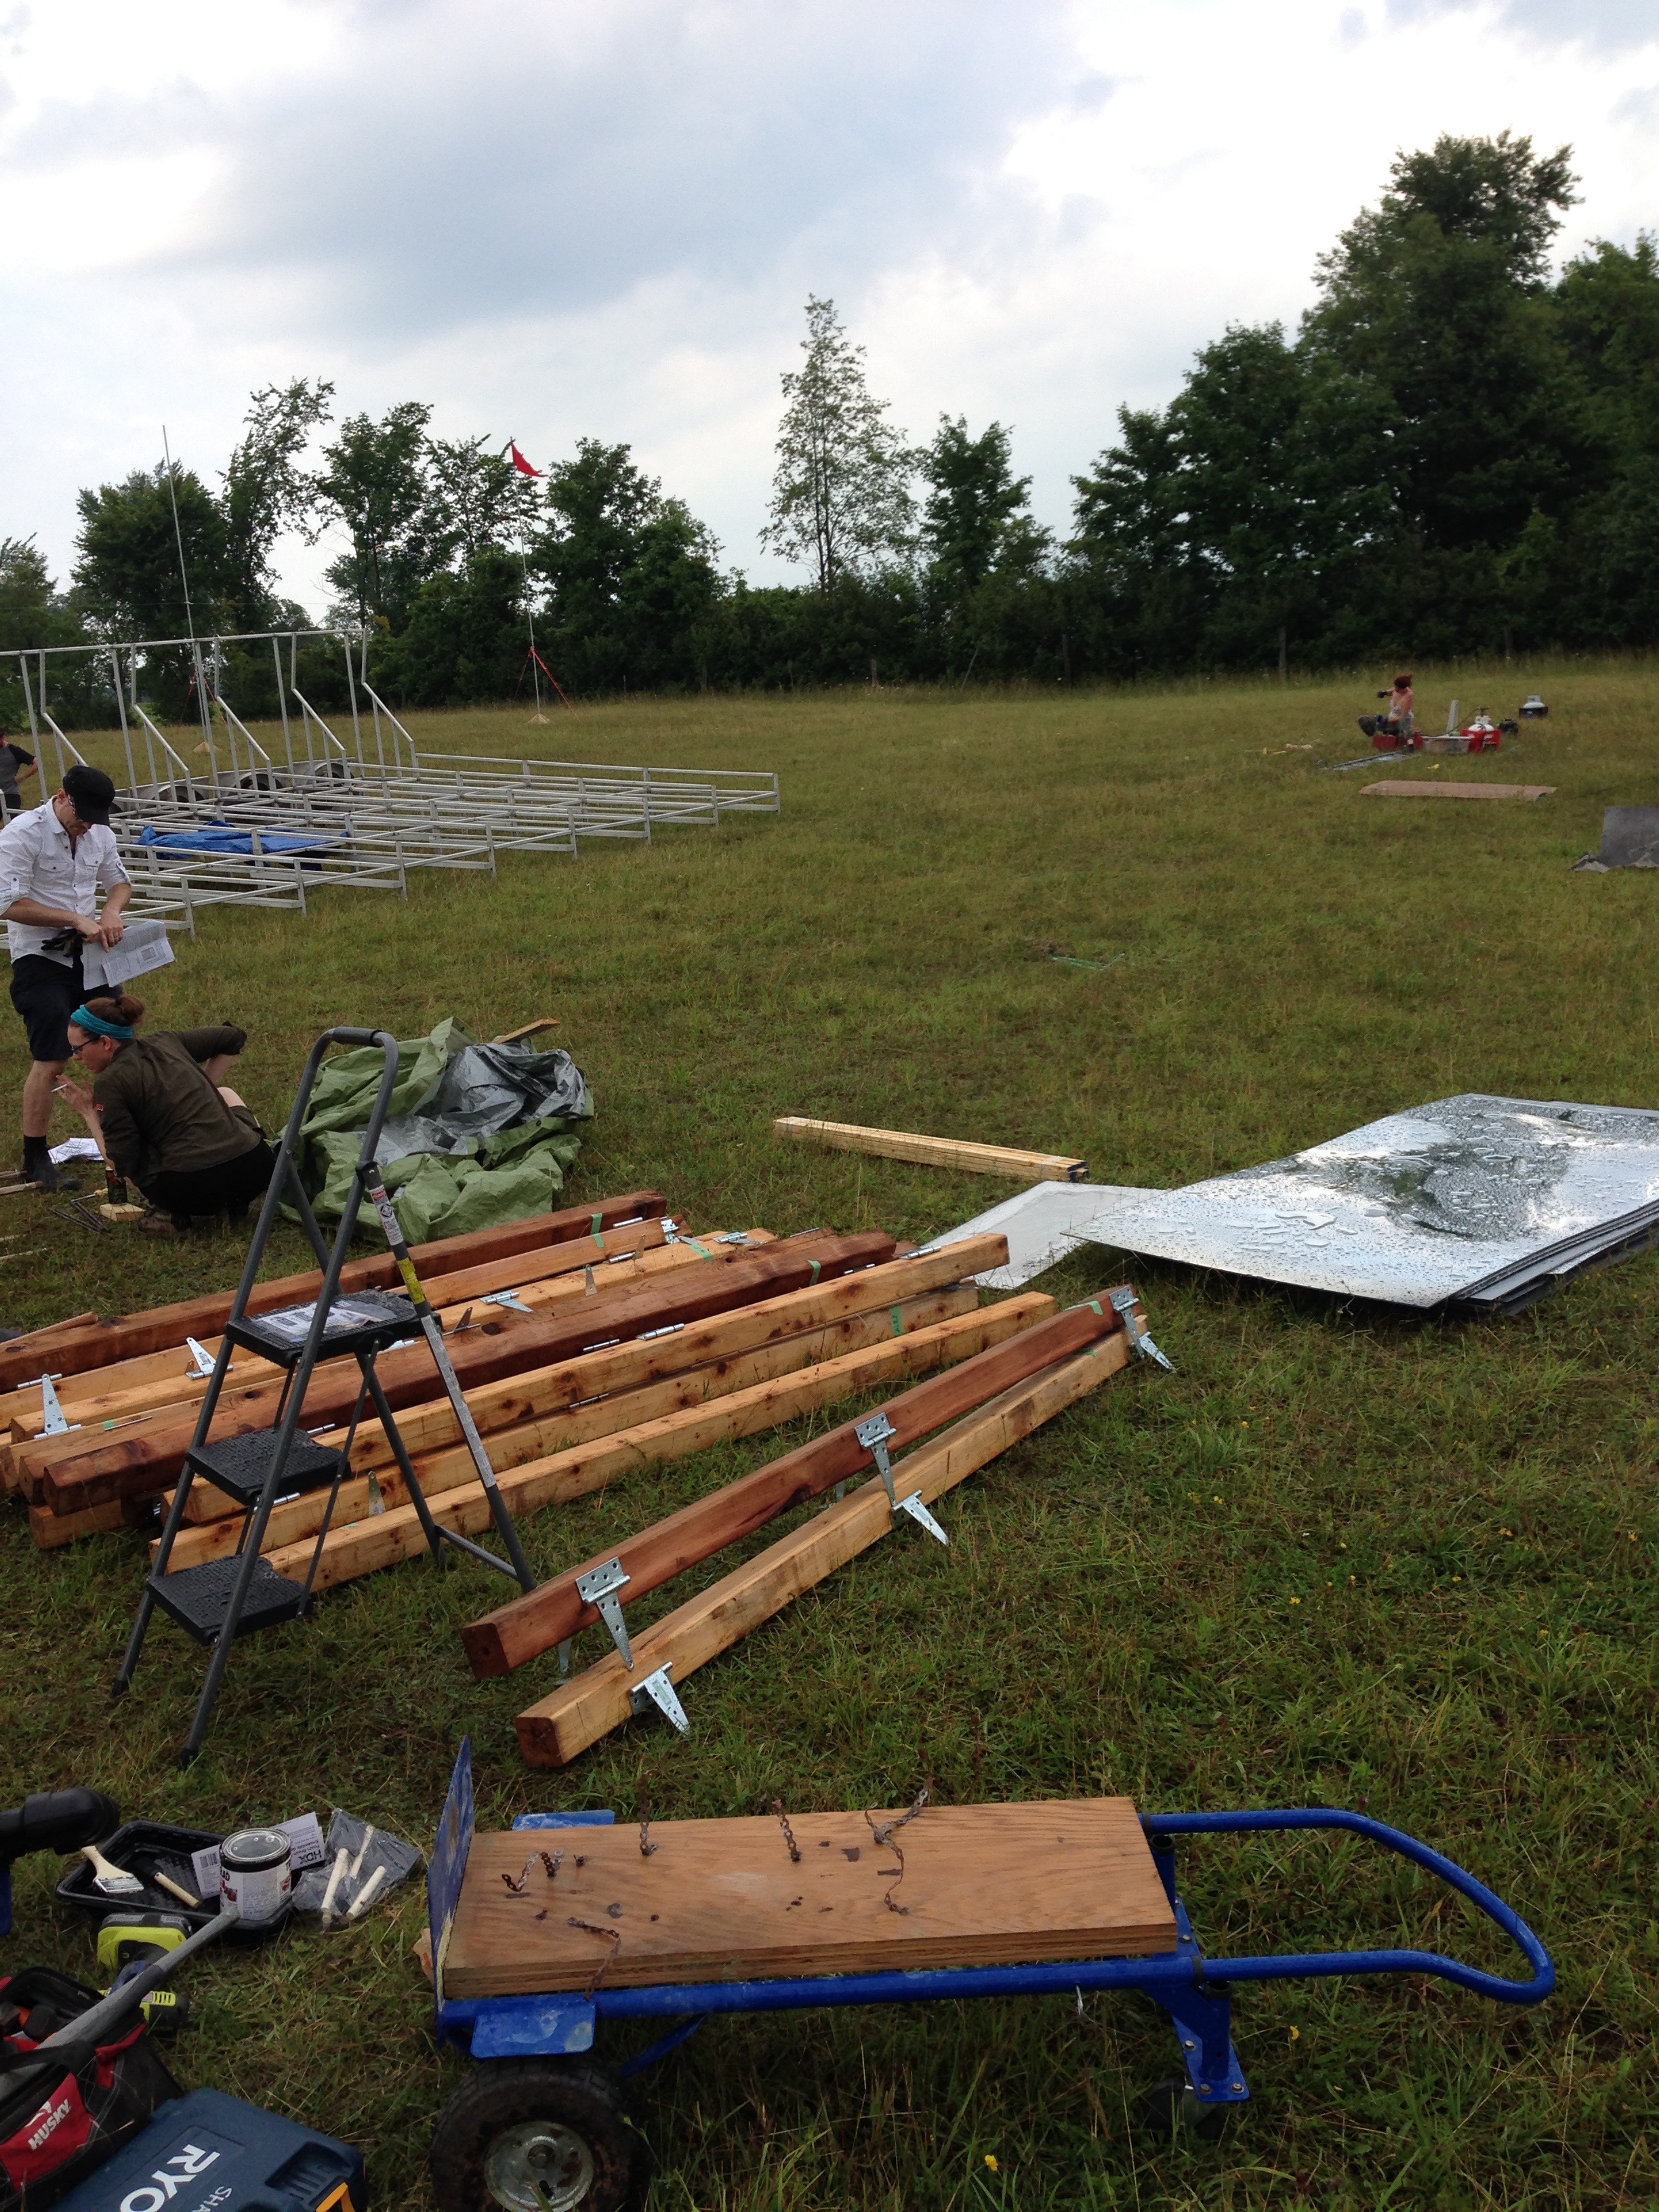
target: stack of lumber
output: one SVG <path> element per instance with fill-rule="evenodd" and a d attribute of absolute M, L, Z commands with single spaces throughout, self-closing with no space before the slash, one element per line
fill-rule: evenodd
<path fill-rule="evenodd" d="M 452 1337 L 452 1364 L 465 1392 L 605 1345 L 684 1325 L 709 1314 L 870 1265 L 891 1255 L 893 1240 L 874 1233 L 850 1239 L 817 1236 L 769 1244 L 757 1250 L 702 1244 L 668 1276 L 601 1296 L 574 1297 L 541 1314 L 478 1307 L 490 1317 Z M 85 1424 L 79 1431 L 12 1443 L 15 1482 L 30 1503 L 60 1517 L 118 1503 L 153 1498 L 175 1481 L 198 1425 L 198 1405 L 177 1401 L 108 1425 Z M 213 1417 L 215 1440 L 270 1429 L 276 1421 L 286 1377 L 261 1360 L 222 1390 Z M 337 1359 L 319 1364 L 308 1385 L 303 1419 L 313 1431 L 349 1422 L 359 1399 L 362 1379 L 355 1359 Z M 379 1383 L 393 1409 L 422 1404 L 434 1396 L 437 1381 L 428 1347 L 418 1341 L 382 1354 L 376 1364 Z"/>
<path fill-rule="evenodd" d="M 1001 1240 L 988 1238 L 935 1255 L 894 1257 L 834 1274 L 823 1261 L 819 1280 L 708 1315 L 677 1329 L 620 1337 L 615 1308 L 607 1326 L 621 1340 L 518 1371 L 468 1394 L 468 1406 L 497 1474 L 501 1498 L 515 1518 L 603 1489 L 639 1470 L 770 1428 L 855 1394 L 964 1361 L 1053 1314 L 1053 1300 L 1030 1293 L 981 1309 L 963 1269 L 988 1264 Z M 364 1425 L 353 1445 L 353 1462 L 318 1561 L 315 1587 L 323 1589 L 423 1554 L 426 1540 L 377 1425 Z M 481 1535 L 490 1527 L 490 1508 L 447 1401 L 437 1398 L 398 1414 L 398 1425 L 434 1520 L 465 1535 Z M 264 1553 L 279 1573 L 307 1569 L 324 1510 L 321 1498 L 303 1496 L 276 1505 L 265 1534 Z M 240 1522 L 223 1519 L 180 1530 L 172 1557 L 179 1570 L 233 1549 Z M 769 1252 L 887 1246 L 888 1238 L 781 1240 Z"/>
<path fill-rule="evenodd" d="M 563 1765 L 630 1715 L 632 1693 L 647 1677 L 665 1668 L 675 1684 L 889 1531 L 897 1516 L 878 1475 L 674 1611 L 631 1636 L 630 1661 L 615 1650 L 518 1716 L 520 1748 L 532 1765 Z M 1022 1326 L 953 1369 L 907 1391 L 884 1407 L 890 1454 L 931 1437 L 892 1470 L 896 1497 L 930 1503 L 1128 1364 L 1133 1342 L 1123 1313 L 1104 1298 L 1062 1314 L 1023 1316 Z M 506 1673 L 599 1620 L 577 1588 L 579 1577 L 613 1559 L 627 1576 L 627 1597 L 637 1599 L 806 1501 L 872 1468 L 874 1455 L 852 1421 L 575 1566 L 468 1626 L 463 1636 L 469 1659 L 478 1678 Z"/>
<path fill-rule="evenodd" d="M 50 1374 L 71 1432 L 46 1444 L 82 1449 L 92 1440 L 183 1408 L 191 1415 L 206 1386 L 188 1346 L 193 1339 L 215 1357 L 233 1296 L 224 1291 L 106 1322 L 87 1313 L 0 1346 L 0 1483 L 27 1496 L 37 1540 L 49 1546 L 122 1522 L 120 1506 L 103 1502 L 55 1510 L 41 1486 L 39 1465 L 25 1465 L 45 1426 L 40 1376 Z M 573 1270 L 584 1291 L 589 1272 L 602 1279 L 613 1261 L 629 1262 L 664 1244 L 666 1200 L 659 1192 L 636 1190 L 590 1206 L 571 1208 L 416 1247 L 413 1261 L 428 1290 L 472 1300 Z M 257 1314 L 316 1297 L 321 1276 L 315 1271 L 257 1285 L 248 1309 Z M 398 1288 L 400 1278 L 388 1252 L 347 1263 L 342 1291 Z M 250 1354 L 239 1352 L 232 1372 L 269 1379 L 276 1371 Z M 491 1320 L 504 1309 L 481 1307 Z"/>

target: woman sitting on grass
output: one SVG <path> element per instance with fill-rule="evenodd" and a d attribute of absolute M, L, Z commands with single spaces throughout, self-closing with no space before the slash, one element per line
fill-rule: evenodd
<path fill-rule="evenodd" d="M 137 1039 L 134 1030 L 145 1012 L 141 1000 L 123 994 L 92 997 L 68 1018 L 69 1049 L 94 1079 L 90 1091 L 66 1082 L 57 1087 L 82 1117 L 118 1175 L 134 1184 L 180 1231 L 198 1217 L 227 1213 L 237 1218 L 268 1186 L 276 1161 L 258 1123 L 240 1097 L 221 1082 L 247 1040 L 243 1029 L 228 1024 Z"/>

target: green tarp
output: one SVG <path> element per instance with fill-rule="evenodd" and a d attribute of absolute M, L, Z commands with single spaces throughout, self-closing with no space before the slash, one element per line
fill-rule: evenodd
<path fill-rule="evenodd" d="M 580 1125 L 596 1110 L 583 1079 L 568 1053 L 477 1044 L 459 1021 L 448 1017 L 424 1037 L 400 1042 L 398 1072 L 377 1156 L 404 1236 L 411 1244 L 507 1223 L 552 1207 L 580 1148 Z M 320 1070 L 301 1132 L 299 1158 L 302 1181 L 320 1221 L 331 1225 L 340 1218 L 385 1065 L 380 1050 L 366 1047 L 334 1056 Z M 358 1226 L 368 1233 L 377 1231 L 373 1208 L 362 1206 Z"/>

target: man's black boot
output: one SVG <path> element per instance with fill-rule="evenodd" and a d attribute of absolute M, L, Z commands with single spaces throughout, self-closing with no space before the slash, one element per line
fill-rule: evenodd
<path fill-rule="evenodd" d="M 24 1137 L 23 1143 L 23 1162 L 22 1171 L 24 1179 L 48 1191 L 55 1190 L 58 1184 L 58 1171 L 50 1160 L 48 1140 L 44 1137 Z"/>

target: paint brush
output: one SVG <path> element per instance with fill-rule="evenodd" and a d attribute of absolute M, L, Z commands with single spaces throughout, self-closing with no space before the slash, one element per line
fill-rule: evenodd
<path fill-rule="evenodd" d="M 116 1896 L 131 1896 L 142 1893 L 145 1885 L 139 1877 L 118 1867 L 106 1859 L 96 1845 L 88 1844 L 73 1856 L 81 1856 L 92 1866 L 96 1887 L 106 1894 Z"/>

